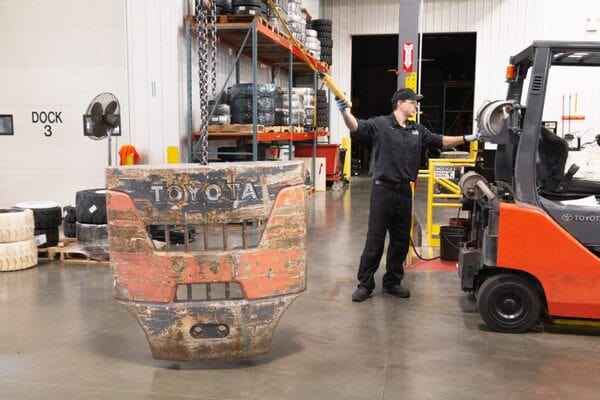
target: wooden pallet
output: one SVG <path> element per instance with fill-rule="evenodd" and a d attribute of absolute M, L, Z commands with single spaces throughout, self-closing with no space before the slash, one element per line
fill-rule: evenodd
<path fill-rule="evenodd" d="M 70 246 L 57 252 L 60 254 L 60 261 L 64 263 L 82 263 L 101 264 L 108 265 L 110 260 L 100 260 L 91 256 L 89 252 L 77 245 L 73 245 L 75 246 Z"/>
<path fill-rule="evenodd" d="M 265 126 L 263 131 L 261 132 L 268 133 L 288 133 L 293 132 L 291 133 L 303 132 L 305 131 L 303 127 L 293 126 L 283 125 L 285 126 Z"/>
<path fill-rule="evenodd" d="M 58 244 L 54 246 L 43 248 L 38 248 L 38 259 L 43 260 L 54 260 L 59 255 L 59 251 L 67 247 L 76 242 L 76 238 L 61 238 Z"/>
<path fill-rule="evenodd" d="M 266 20 L 262 16 L 258 15 L 217 15 L 217 23 L 227 24 L 236 23 L 251 23 L 255 19 L 260 20 L 258 21 L 264 25 L 268 25 Z"/>
<path fill-rule="evenodd" d="M 315 192 L 315 187 L 309 186 L 311 185 L 306 185 L 306 196 L 308 197 L 312 196 Z"/>
<path fill-rule="evenodd" d="M 77 243 L 76 239 L 67 238 L 66 240 L 59 242 L 59 245 L 46 248 L 38 248 L 38 259 L 51 261 L 57 259 L 58 259 L 62 262 L 69 263 L 87 263 L 108 264 L 109 260 L 101 260 L 91 254 L 85 247 Z"/>
<path fill-rule="evenodd" d="M 208 133 L 216 135 L 231 135 L 251 133 L 253 125 L 251 124 L 225 124 L 221 125 L 208 125 Z M 261 133 L 265 129 L 264 125 L 257 125 L 257 131 Z M 199 135 L 199 132 L 194 132 L 194 135 Z"/>

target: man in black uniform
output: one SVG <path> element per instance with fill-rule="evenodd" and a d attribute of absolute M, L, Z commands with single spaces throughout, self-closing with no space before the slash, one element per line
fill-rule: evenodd
<path fill-rule="evenodd" d="M 372 151 L 370 168 L 373 184 L 370 201 L 370 209 L 367 238 L 360 262 L 358 273 L 359 286 L 352 296 L 352 301 L 361 302 L 369 298 L 375 286 L 374 277 L 383 254 L 386 232 L 390 235 L 386 259 L 386 272 L 383 277 L 383 292 L 402 298 L 410 298 L 410 290 L 400 285 L 404 274 L 403 263 L 409 249 L 412 206 L 411 182 L 416 180 L 419 166 L 421 149 L 442 148 L 450 148 L 477 139 L 477 134 L 465 136 L 444 136 L 435 134 L 419 124 L 408 119 L 416 115 L 418 102 L 423 98 L 409 88 L 396 90 L 391 100 L 393 111 L 390 115 L 376 117 L 366 120 L 357 120 L 349 111 L 347 102 L 341 98 L 336 101 L 352 137 L 359 140 L 371 139 L 372 143 Z"/>

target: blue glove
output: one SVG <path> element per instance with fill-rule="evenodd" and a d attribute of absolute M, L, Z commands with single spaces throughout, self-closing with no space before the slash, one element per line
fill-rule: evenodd
<path fill-rule="evenodd" d="M 466 143 L 469 143 L 475 140 L 478 140 L 480 136 L 480 134 L 481 133 L 477 132 L 470 135 L 463 135 L 463 137 Z"/>
<path fill-rule="evenodd" d="M 348 103 L 345 99 L 341 98 L 337 98 L 336 101 L 337 106 L 340 111 L 340 112 L 344 113 L 349 107 L 348 108 Z"/>

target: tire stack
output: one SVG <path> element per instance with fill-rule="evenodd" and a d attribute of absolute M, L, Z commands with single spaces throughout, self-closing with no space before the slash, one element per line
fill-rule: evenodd
<path fill-rule="evenodd" d="M 265 18 L 267 11 L 267 6 L 263 1 L 259 0 L 232 0 L 233 12 L 234 15 L 246 15 L 259 16 Z"/>
<path fill-rule="evenodd" d="M 33 212 L 35 229 L 34 234 L 36 242 L 38 248 L 45 248 L 55 246 L 59 243 L 59 227 L 62 221 L 62 211 L 60 206 L 53 202 L 43 201 L 35 201 L 33 202 L 25 202 L 16 204 L 16 207 L 20 209 L 29 209 Z"/>
<path fill-rule="evenodd" d="M 231 123 L 236 124 L 249 124 L 253 123 L 253 117 L 252 96 L 254 84 L 250 83 L 244 84 L 236 84 L 229 88 L 228 96 L 231 113 Z M 256 83 L 257 93 L 257 114 L 258 112 L 257 124 L 266 125 L 273 125 L 275 118 L 275 97 L 277 88 L 274 84 L 266 83 L 260 84 Z"/>
<path fill-rule="evenodd" d="M 230 15 L 233 13 L 232 0 L 216 0 L 216 11 L 217 15 Z"/>
<path fill-rule="evenodd" d="M 329 127 L 329 107 L 327 94 L 327 90 L 318 90 L 317 93 L 316 118 L 316 126 L 325 128 Z"/>
<path fill-rule="evenodd" d="M 38 256 L 36 243 L 34 237 L 34 218 L 33 211 L 28 209 L 11 208 L 13 209 L 0 209 L 0 272 L 21 270 L 33 267 L 38 264 Z"/>
<path fill-rule="evenodd" d="M 274 11 L 268 6 L 267 9 L 267 17 L 269 22 L 273 25 L 281 32 L 285 32 L 280 20 L 277 17 Z M 274 0 L 273 2 L 279 13 L 283 19 L 287 21 L 287 16 L 288 0 Z"/>
<path fill-rule="evenodd" d="M 332 36 L 332 25 L 331 20 L 327 19 L 316 19 L 311 21 L 312 30 L 313 29 L 317 31 L 317 37 L 319 40 L 321 48 L 321 56 L 320 60 L 328 64 L 328 65 L 332 65 L 332 49 L 333 45 Z"/>
<path fill-rule="evenodd" d="M 291 124 L 289 119 L 290 99 L 287 88 L 283 89 L 279 89 L 276 99 L 275 106 L 276 104 L 275 113 L 275 125 L 283 125 L 304 126 L 305 122 L 306 116 L 302 92 L 302 88 L 292 88 L 291 105 L 292 113 Z"/>
<path fill-rule="evenodd" d="M 304 126 L 306 131 L 312 131 L 315 126 L 314 122 L 315 110 L 315 102 L 314 89 L 310 87 L 297 87 L 299 88 L 294 88 L 296 92 L 301 95 L 303 103 L 305 113 L 305 117 Z"/>
<path fill-rule="evenodd" d="M 302 11 L 301 0 L 287 0 L 287 24 L 295 38 L 304 45 L 305 43 L 306 20 L 306 16 Z"/>
<path fill-rule="evenodd" d="M 320 60 L 321 58 L 321 45 L 317 35 L 319 35 L 317 31 L 313 29 L 307 29 L 305 34 L 306 34 L 305 44 L 307 49 L 315 59 Z"/>
<path fill-rule="evenodd" d="M 76 238 L 76 207 L 70 205 L 63 207 L 63 232 L 65 237 L 70 238 Z"/>
<path fill-rule="evenodd" d="M 107 222 L 106 193 L 106 189 L 89 189 L 76 192 L 76 206 L 75 210 L 76 220 L 76 235 L 78 244 L 82 249 L 88 253 L 91 258 L 103 261 L 108 259 L 108 237 Z"/>

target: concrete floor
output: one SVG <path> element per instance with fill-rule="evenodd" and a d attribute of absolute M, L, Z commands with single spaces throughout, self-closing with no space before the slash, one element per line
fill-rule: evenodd
<path fill-rule="evenodd" d="M 341 193 L 316 193 L 309 199 L 309 287 L 284 314 L 276 331 L 270 355 L 232 362 L 168 362 L 153 360 L 143 333 L 132 316 L 112 298 L 110 273 L 107 266 L 46 262 L 33 269 L 0 274 L 0 399 L 261 399 L 599 399 L 600 342 L 598 331 L 585 333 L 554 329 L 518 335 L 497 334 L 486 330 L 472 304 L 460 290 L 456 272 L 408 270 L 405 283 L 413 291 L 410 300 L 381 295 L 380 286 L 374 293 L 374 297 L 363 303 L 351 303 L 350 296 L 355 287 L 355 274 L 365 236 L 370 185 L 368 180 L 358 179 Z"/>

